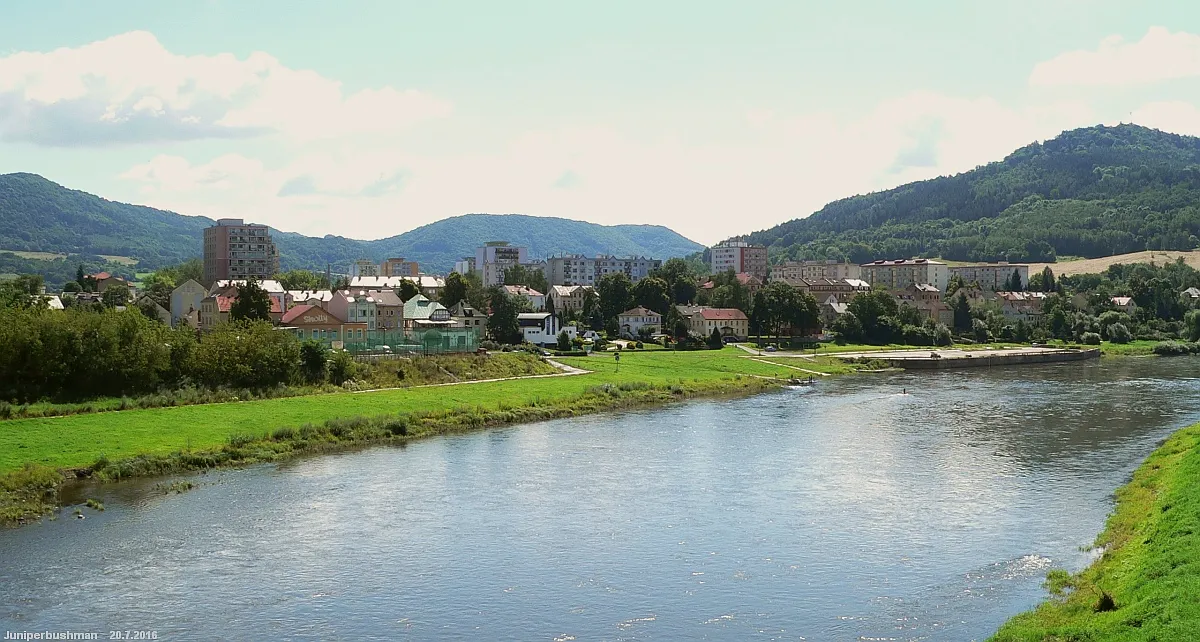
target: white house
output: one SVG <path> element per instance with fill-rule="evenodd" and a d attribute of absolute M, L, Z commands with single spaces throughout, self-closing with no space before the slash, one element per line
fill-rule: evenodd
<path fill-rule="evenodd" d="M 532 311 L 544 311 L 546 298 L 544 294 L 525 285 L 504 285 L 504 289 L 510 297 L 518 297 L 526 299 L 530 303 Z"/>
<path fill-rule="evenodd" d="M 535 312 L 518 314 L 518 323 L 522 331 L 524 340 L 533 344 L 543 346 L 556 345 L 559 332 L 566 331 L 571 340 L 576 337 L 576 328 L 572 326 L 561 327 L 556 315 L 545 312 Z"/>
<path fill-rule="evenodd" d="M 367 323 L 367 330 L 372 331 L 377 329 L 377 302 L 370 292 L 363 290 L 339 290 L 334 293 L 326 308 L 329 312 L 351 324 L 358 323 Z"/>
<path fill-rule="evenodd" d="M 620 335 L 632 338 L 637 338 L 642 327 L 649 327 L 651 332 L 658 332 L 661 327 L 662 317 L 657 313 L 640 306 L 618 314 L 618 323 L 620 327 Z"/>
<path fill-rule="evenodd" d="M 204 287 L 191 278 L 173 289 L 170 299 L 170 325 L 177 326 L 181 321 L 194 325 L 198 325 L 198 316 L 202 301 L 208 294 Z"/>
<path fill-rule="evenodd" d="M 1118 311 L 1123 312 L 1132 316 L 1136 312 L 1137 306 L 1132 297 L 1124 296 L 1113 296 L 1111 301 Z"/>

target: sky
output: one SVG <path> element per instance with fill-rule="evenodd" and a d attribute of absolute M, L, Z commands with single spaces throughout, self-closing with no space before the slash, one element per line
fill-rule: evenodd
<path fill-rule="evenodd" d="M 287 231 L 371 239 L 395 235 L 442 218 L 472 212 L 533 214 L 597 222 L 662 224 L 706 245 L 810 214 L 832 200 L 971 169 L 1069 128 L 1126 122 L 1200 136 L 1200 3 L 1111 0 L 748 2 L 459 2 L 255 0 L 108 0 L 4 0 L 0 5 L 0 173 L 31 172 L 105 198 L 216 218 L 239 217 Z"/>

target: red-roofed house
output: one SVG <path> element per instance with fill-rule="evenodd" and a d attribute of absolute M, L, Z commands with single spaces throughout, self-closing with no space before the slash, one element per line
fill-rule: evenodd
<path fill-rule="evenodd" d="M 364 322 L 347 323 L 331 312 L 316 304 L 303 304 L 294 307 L 286 312 L 281 319 L 281 325 L 302 340 L 313 340 L 329 343 L 336 341 L 362 341 L 368 332 L 368 324 Z"/>
<path fill-rule="evenodd" d="M 748 316 L 740 310 L 735 308 L 703 308 L 690 315 L 690 331 L 705 337 L 710 336 L 715 328 L 723 335 L 741 339 L 748 337 Z"/>
<path fill-rule="evenodd" d="M 745 286 L 748 292 L 751 296 L 759 290 L 762 286 L 762 281 L 755 276 L 749 273 L 742 272 L 736 274 L 736 278 L 741 285 Z M 712 291 L 716 286 L 711 278 L 701 285 L 700 289 Z"/>
<path fill-rule="evenodd" d="M 95 292 L 102 293 L 111 285 L 118 283 L 123 284 L 128 287 L 129 283 L 123 278 L 112 275 L 105 271 L 87 276 L 95 283 Z"/>
<path fill-rule="evenodd" d="M 205 331 L 213 329 L 217 324 L 229 322 L 230 318 L 230 311 L 233 303 L 237 298 L 237 290 L 235 285 L 201 300 L 198 318 L 198 326 L 200 330 Z M 270 302 L 269 317 L 271 321 L 278 323 L 283 316 L 284 312 L 280 300 L 274 297 L 269 297 Z"/>

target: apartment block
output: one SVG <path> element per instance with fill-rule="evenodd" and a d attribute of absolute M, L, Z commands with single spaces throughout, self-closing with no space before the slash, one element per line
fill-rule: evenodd
<path fill-rule="evenodd" d="M 227 279 L 267 279 L 279 271 L 279 257 L 277 248 L 270 235 L 268 225 L 248 224 L 241 219 L 218 219 L 215 225 L 205 228 L 203 238 L 203 269 L 206 283 Z"/>
<path fill-rule="evenodd" d="M 901 290 L 915 284 L 929 284 L 944 292 L 949 282 L 949 267 L 944 263 L 930 259 L 914 258 L 912 259 L 880 260 L 861 265 L 861 279 L 872 285 L 881 284 L 891 290 Z"/>
<path fill-rule="evenodd" d="M 994 291 L 1003 291 L 1011 289 L 1005 286 L 1010 280 L 1015 270 L 1020 276 L 1022 288 L 1027 287 L 1029 280 L 1029 266 L 1025 264 L 1011 264 L 1007 262 L 990 263 L 956 266 L 949 267 L 949 272 L 952 277 L 956 275 L 961 277 L 965 284 L 978 283 L 983 288 Z"/>
<path fill-rule="evenodd" d="M 484 288 L 504 284 L 504 271 L 514 265 L 527 262 L 528 249 L 524 247 L 514 246 L 505 241 L 492 241 L 477 249 L 474 264 L 474 270 L 480 274 Z"/>
<path fill-rule="evenodd" d="M 741 241 L 727 241 L 710 248 L 710 263 L 713 273 L 725 272 L 732 269 L 735 273 L 748 273 L 764 281 L 767 277 L 768 268 L 767 261 L 767 250 L 765 246 L 749 244 Z"/>
<path fill-rule="evenodd" d="M 380 265 L 380 272 L 379 276 L 389 277 L 398 276 L 410 276 L 414 277 L 419 275 L 419 264 L 415 261 L 410 261 L 400 256 L 400 258 L 389 258 L 384 260 Z"/>
<path fill-rule="evenodd" d="M 599 255 L 592 257 L 574 254 L 566 254 L 546 259 L 544 273 L 550 286 L 595 285 L 603 275 L 614 273 L 625 273 L 634 283 L 648 276 L 651 271 L 660 268 L 662 264 L 661 260 L 638 256 L 620 257 L 608 255 Z"/>
<path fill-rule="evenodd" d="M 854 263 L 829 260 L 806 260 L 804 261 L 789 261 L 771 267 L 769 281 L 786 281 L 826 279 L 840 280 L 845 279 L 861 279 L 861 267 Z"/>

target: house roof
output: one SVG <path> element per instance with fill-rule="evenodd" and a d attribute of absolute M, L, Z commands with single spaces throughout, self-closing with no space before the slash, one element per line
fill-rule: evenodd
<path fill-rule="evenodd" d="M 96 280 L 102 280 L 110 278 L 112 276 L 108 272 L 104 271 L 98 273 L 90 275 L 90 277 Z"/>
<path fill-rule="evenodd" d="M 640 306 L 621 313 L 617 316 L 662 316 L 657 313 Z"/>
<path fill-rule="evenodd" d="M 56 295 L 42 295 L 42 299 L 46 302 L 48 309 L 55 310 L 64 310 L 64 305 L 60 297 Z"/>
<path fill-rule="evenodd" d="M 927 265 L 946 265 L 939 261 L 922 258 L 904 259 L 902 258 L 893 260 L 878 260 L 868 263 L 862 265 L 862 267 L 885 266 Z"/>
<path fill-rule="evenodd" d="M 740 309 L 732 308 L 707 308 L 699 311 L 699 313 L 703 319 L 714 321 L 726 321 L 724 320 L 735 321 L 748 320 L 748 317 Z"/>
<path fill-rule="evenodd" d="M 450 311 L 439 303 L 430 300 L 421 294 L 413 297 L 404 303 L 404 319 L 417 321 L 428 320 L 439 310 L 445 310 L 448 316 Z"/>
<path fill-rule="evenodd" d="M 505 285 L 504 288 L 510 295 L 517 295 L 529 297 L 545 296 L 541 293 L 525 285 Z"/>
<path fill-rule="evenodd" d="M 373 290 L 368 293 L 374 300 L 377 305 L 384 306 L 390 306 L 399 307 L 405 304 L 394 291 L 390 289 L 384 289 L 382 290 Z"/>
<path fill-rule="evenodd" d="M 1200 298 L 1200 289 L 1193 287 L 1189 287 L 1180 294 L 1189 296 L 1191 298 Z"/>
<path fill-rule="evenodd" d="M 868 282 L 858 279 L 844 279 L 844 281 L 852 287 L 857 288 L 870 290 L 871 286 Z"/>
<path fill-rule="evenodd" d="M 941 291 L 938 288 L 930 284 L 924 283 L 914 283 L 909 287 L 915 290 L 922 292 L 933 293 L 937 293 Z"/>
<path fill-rule="evenodd" d="M 258 286 L 265 291 L 272 294 L 281 294 L 286 292 L 281 283 L 276 280 L 267 279 L 265 280 L 257 280 Z M 215 281 L 209 292 L 211 293 L 233 286 L 245 284 L 248 281 L 244 279 L 224 279 Z"/>
<path fill-rule="evenodd" d="M 1120 306 L 1127 306 L 1133 303 L 1133 298 L 1126 296 L 1116 296 L 1111 299 L 1114 304 Z"/>
<path fill-rule="evenodd" d="M 219 294 L 215 296 L 217 307 L 219 312 L 224 313 L 230 312 L 231 307 L 233 303 L 237 299 L 236 295 Z M 269 314 L 282 314 L 283 310 L 278 299 L 272 297 L 267 297 L 270 302 Z"/>
<path fill-rule="evenodd" d="M 172 290 L 172 293 L 177 292 L 187 287 L 191 284 L 191 287 L 199 289 L 202 291 L 204 290 L 203 286 L 193 279 L 188 279 Z"/>
<path fill-rule="evenodd" d="M 479 314 L 478 310 L 469 305 L 465 300 L 460 301 L 450 308 L 451 312 L 453 316 L 468 317 L 473 317 Z"/>
<path fill-rule="evenodd" d="M 287 311 L 280 320 L 282 324 L 287 325 L 292 323 L 303 316 L 315 310 L 327 314 L 336 323 L 343 323 L 345 322 L 336 315 L 319 305 L 311 304 L 303 304 L 294 307 Z"/>
<path fill-rule="evenodd" d="M 591 286 L 579 285 L 572 285 L 568 286 L 564 285 L 554 285 L 550 287 L 550 292 L 558 296 L 570 296 L 595 289 Z"/>
<path fill-rule="evenodd" d="M 287 293 L 293 301 L 307 301 L 315 299 L 325 303 L 333 299 L 333 292 L 329 290 L 289 290 Z"/>
<path fill-rule="evenodd" d="M 751 285 L 761 285 L 761 280 L 749 273 L 742 272 L 736 274 L 735 277 L 740 284 L 748 286 Z M 700 286 L 701 289 L 712 289 L 716 287 L 714 282 L 711 278 Z"/>
<path fill-rule="evenodd" d="M 352 278 L 350 282 L 351 289 L 362 289 L 375 290 L 387 288 L 394 289 L 399 287 L 403 281 L 410 281 L 422 289 L 435 289 L 444 287 L 445 283 L 443 278 L 427 275 L 420 275 L 416 277 L 408 276 L 393 276 L 389 277 L 377 276 L 360 276 Z"/>

